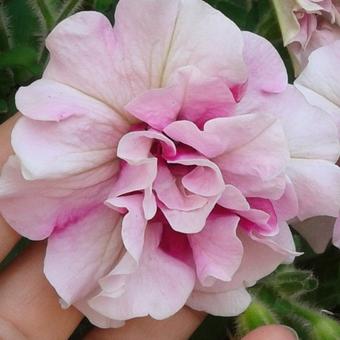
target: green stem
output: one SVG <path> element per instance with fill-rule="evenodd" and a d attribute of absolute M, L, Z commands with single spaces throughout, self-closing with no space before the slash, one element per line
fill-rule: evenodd
<path fill-rule="evenodd" d="M 46 2 L 45 4 L 45 0 L 36 0 L 36 2 L 37 6 L 40 11 L 42 16 L 44 19 L 46 26 L 48 32 L 52 30 L 55 24 L 55 20 L 52 12 L 47 4 Z"/>
<path fill-rule="evenodd" d="M 72 0 L 67 2 L 66 3 L 64 7 L 63 7 L 61 11 L 57 17 L 56 22 L 57 23 L 64 19 L 73 13 L 82 5 L 83 1 L 84 0 Z"/>
<path fill-rule="evenodd" d="M 5 50 L 6 50 L 10 49 L 13 45 L 11 34 L 9 27 L 8 18 L 3 5 L 0 5 L 0 47 L 1 47 Z"/>

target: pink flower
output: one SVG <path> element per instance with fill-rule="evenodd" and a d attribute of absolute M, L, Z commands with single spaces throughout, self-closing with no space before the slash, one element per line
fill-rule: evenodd
<path fill-rule="evenodd" d="M 282 60 L 268 41 L 254 34 L 240 31 L 230 20 L 201 0 L 120 0 L 117 9 L 114 29 L 103 15 L 93 12 L 78 13 L 59 24 L 47 39 L 50 60 L 42 79 L 17 91 L 16 103 L 23 116 L 13 130 L 12 143 L 15 153 L 2 170 L 0 182 L 0 212 L 20 234 L 35 240 L 48 238 L 44 272 L 66 306 L 73 304 L 94 323 L 103 327 L 114 326 L 127 319 L 147 315 L 157 319 L 169 317 L 185 305 L 217 315 L 236 315 L 243 311 L 251 300 L 246 288 L 273 271 L 280 263 L 290 261 L 297 255 L 287 221 L 297 216 L 301 220 L 317 215 L 338 216 L 340 204 L 340 171 L 334 163 L 338 159 L 339 147 L 336 126 L 326 113 L 308 104 L 293 86 L 287 84 L 287 76 Z"/>
<path fill-rule="evenodd" d="M 340 0 L 275 0 L 274 1 L 283 35 L 284 43 L 288 48 L 291 54 L 297 75 L 306 65 L 308 61 L 308 57 L 312 51 L 318 48 L 329 44 L 340 39 Z"/>
<path fill-rule="evenodd" d="M 311 53 L 308 64 L 295 82 L 296 86 L 304 95 L 311 104 L 316 106 L 328 113 L 337 125 L 338 131 L 338 135 L 340 138 L 340 74 L 338 71 L 340 68 L 340 41 L 335 42 L 320 48 Z M 334 229 L 334 218 L 321 217 L 309 220 L 303 223 L 298 226 L 299 231 L 304 235 L 316 251 L 322 252 L 329 241 L 333 236 L 333 244 L 340 248 L 340 221 L 337 221 Z M 321 225 L 325 233 L 319 234 L 320 225 Z"/>

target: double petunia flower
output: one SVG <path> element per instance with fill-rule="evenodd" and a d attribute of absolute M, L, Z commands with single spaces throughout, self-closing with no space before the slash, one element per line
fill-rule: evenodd
<path fill-rule="evenodd" d="M 2 169 L 0 181 L 0 212 L 15 230 L 33 240 L 48 239 L 44 272 L 66 306 L 74 305 L 94 323 L 102 327 L 117 326 L 127 319 L 148 315 L 160 320 L 169 317 L 185 305 L 213 314 L 229 316 L 241 313 L 251 301 L 246 288 L 273 271 L 280 263 L 292 261 L 297 254 L 287 221 L 322 215 L 338 217 L 340 205 L 340 171 L 335 164 L 340 151 L 336 125 L 325 112 L 309 104 L 295 87 L 287 84 L 287 74 L 281 58 L 269 42 L 255 34 L 240 31 L 234 23 L 201 0 L 121 0 L 117 7 L 114 29 L 104 15 L 94 12 L 81 12 L 61 22 L 46 39 L 50 60 L 42 78 L 18 91 L 15 102 L 22 115 L 12 132 L 12 145 L 15 153 Z"/>

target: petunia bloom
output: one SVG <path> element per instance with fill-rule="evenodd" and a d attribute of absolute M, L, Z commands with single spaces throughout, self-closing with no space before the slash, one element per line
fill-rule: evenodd
<path fill-rule="evenodd" d="M 340 0 L 274 0 L 274 4 L 276 9 L 283 36 L 284 43 L 288 48 L 292 57 L 296 73 L 299 74 L 306 65 L 308 61 L 308 57 L 312 51 L 318 48 L 329 44 L 340 39 Z"/>
<path fill-rule="evenodd" d="M 311 53 L 308 64 L 307 65 L 295 82 L 296 87 L 300 90 L 311 104 L 316 106 L 328 113 L 336 123 L 338 130 L 338 135 L 340 138 L 340 74 L 338 71 L 340 68 L 340 41 L 336 41 L 331 44 L 320 48 Z M 298 227 L 299 230 L 311 244 L 314 249 L 319 252 L 323 251 L 329 240 L 333 238 L 333 244 L 340 248 L 340 223 L 339 219 L 334 225 L 334 218 L 322 217 L 301 223 Z M 320 223 L 325 231 L 321 236 L 319 233 Z"/>
<path fill-rule="evenodd" d="M 12 143 L 15 153 L 3 168 L 0 180 L 0 212 L 12 227 L 24 236 L 34 240 L 48 239 L 44 268 L 46 276 L 61 298 L 64 307 L 74 305 L 94 323 L 102 327 L 116 326 L 128 319 L 148 315 L 156 319 L 166 319 L 185 305 L 211 314 L 228 316 L 240 314 L 251 301 L 246 289 L 273 271 L 280 263 L 292 261 L 297 254 L 287 221 L 293 218 L 305 219 L 317 215 L 338 216 L 340 204 L 340 172 L 335 163 L 340 152 L 336 126 L 326 113 L 308 104 L 301 93 L 287 82 L 287 74 L 282 60 L 269 42 L 255 34 L 240 31 L 234 23 L 201 0 L 121 0 L 117 6 L 114 29 L 104 16 L 95 12 L 81 12 L 61 22 L 46 39 L 50 59 L 42 78 L 18 91 L 15 102 L 23 115 L 13 130 Z"/>

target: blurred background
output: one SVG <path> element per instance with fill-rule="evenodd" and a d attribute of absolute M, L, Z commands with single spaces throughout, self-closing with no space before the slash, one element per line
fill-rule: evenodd
<path fill-rule="evenodd" d="M 290 265 L 281 266 L 277 271 L 257 284 L 250 292 L 253 296 L 253 304 L 238 318 L 226 318 L 209 316 L 191 338 L 193 340 L 215 340 L 236 339 L 252 329 L 264 324 L 277 323 L 286 324 L 295 329 L 302 340 L 340 340 L 340 250 L 330 245 L 324 254 L 316 255 L 299 236 L 295 235 L 296 244 L 299 251 L 303 251 L 304 255 L 297 259 L 294 266 Z M 20 86 L 28 84 L 40 77 L 48 60 L 48 54 L 44 46 L 44 39 L 58 22 L 80 10 L 94 10 L 102 12 L 114 23 L 113 13 L 118 0 L 0 0 L 0 123 L 6 120 L 17 111 L 14 98 L 17 90 Z M 286 65 L 290 80 L 293 81 L 292 66 L 287 52 L 283 45 L 280 31 L 271 0 L 205 0 L 230 18 L 242 29 L 262 35 L 272 42 L 281 55 Z M 0 270 L 10 263 L 17 254 L 30 242 L 24 238 L 0 266 Z M 81 339 L 83 334 L 92 327 L 85 319 L 69 339 Z"/>

